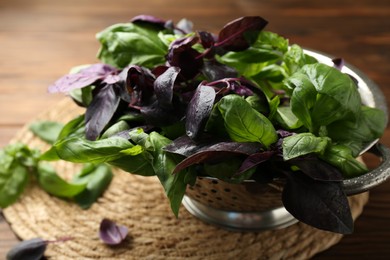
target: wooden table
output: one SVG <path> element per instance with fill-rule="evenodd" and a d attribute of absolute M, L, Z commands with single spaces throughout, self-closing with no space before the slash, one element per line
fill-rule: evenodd
<path fill-rule="evenodd" d="M 184 17 L 194 22 L 196 28 L 208 30 L 216 32 L 227 22 L 238 17 L 248 15 L 261 15 L 269 21 L 268 29 L 289 38 L 291 43 L 297 43 L 304 47 L 323 51 L 335 57 L 342 57 L 365 73 L 380 86 L 389 103 L 390 100 L 390 0 L 338 0 L 316 1 L 293 0 L 289 1 L 225 0 L 163 0 L 134 1 L 118 0 L 94 0 L 89 1 L 71 0 L 63 1 L 41 0 L 0 0 L 0 147 L 5 146 L 17 131 L 42 111 L 47 109 L 63 98 L 63 95 L 50 95 L 46 93 L 47 86 L 75 65 L 97 62 L 95 55 L 99 46 L 94 37 L 95 33 L 114 23 L 123 22 L 138 14 L 148 14 L 176 21 Z M 372 190 L 370 201 L 363 214 L 356 223 L 354 234 L 346 236 L 339 244 L 315 257 L 319 259 L 352 258 L 365 258 L 380 259 L 390 255 L 390 181 Z M 0 260 L 17 240 L 4 219 L 0 216 Z M 390 128 L 387 128 L 381 142 L 390 147 Z"/>

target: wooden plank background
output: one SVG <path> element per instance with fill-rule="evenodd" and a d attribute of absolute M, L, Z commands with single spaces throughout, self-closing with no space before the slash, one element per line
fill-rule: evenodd
<path fill-rule="evenodd" d="M 289 1 L 223 0 L 189 0 L 185 1 L 173 0 L 150 0 L 146 1 L 118 0 L 71 0 L 63 1 L 41 0 L 0 0 L 0 147 L 5 146 L 18 130 L 41 112 L 56 104 L 64 96 L 46 94 L 47 86 L 69 70 L 74 65 L 97 62 L 95 56 L 99 46 L 95 38 L 95 33 L 114 23 L 123 22 L 138 14 L 148 14 L 176 21 L 185 18 L 193 21 L 196 28 L 217 32 L 226 22 L 244 15 L 261 15 L 270 22 L 267 29 L 278 33 L 290 39 L 290 43 L 298 43 L 304 47 L 328 53 L 334 57 L 342 57 L 365 73 L 380 86 L 388 102 L 390 102 L 390 0 L 338 0 L 316 1 L 293 0 Z M 371 192 L 371 199 L 364 212 L 355 225 L 355 233 L 346 237 L 337 245 L 314 258 L 320 259 L 328 259 L 356 257 L 358 259 L 366 258 L 385 259 L 390 253 L 390 181 Z M 18 241 L 0 215 L 0 259 L 4 257 L 5 252 Z M 390 129 L 387 128 L 381 142 L 390 147 Z"/>

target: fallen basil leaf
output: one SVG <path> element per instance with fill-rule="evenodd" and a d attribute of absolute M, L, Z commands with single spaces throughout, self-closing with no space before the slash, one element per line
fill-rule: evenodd
<path fill-rule="evenodd" d="M 106 244 L 111 245 L 117 245 L 119 244 L 127 237 L 128 233 L 128 228 L 124 226 L 120 225 L 118 225 L 114 222 L 106 218 L 101 221 L 100 225 L 99 234 L 100 239 Z"/>
<path fill-rule="evenodd" d="M 51 121 L 40 121 L 32 123 L 29 127 L 30 131 L 31 131 L 37 136 L 47 143 L 52 144 L 56 141 L 63 127 L 63 124 L 57 122 Z"/>
<path fill-rule="evenodd" d="M 48 193 L 58 197 L 67 198 L 72 198 L 83 191 L 87 185 L 84 184 L 74 184 L 66 182 L 65 180 L 58 176 L 54 168 L 50 165 L 46 163 L 40 163 L 38 166 L 38 181 L 40 186 Z"/>
<path fill-rule="evenodd" d="M 38 153 L 36 150 L 30 150 L 26 145 L 19 143 L 10 144 L 0 150 L 0 208 L 4 208 L 14 203 L 19 197 L 24 190 L 29 179 L 29 174 L 31 170 L 32 174 L 37 163 Z"/>
<path fill-rule="evenodd" d="M 80 173 L 75 176 L 72 180 L 73 185 L 77 183 L 86 184 L 85 189 L 80 193 L 75 196 L 75 201 L 80 207 L 84 209 L 88 209 L 103 193 L 111 182 L 113 175 L 111 169 L 108 165 L 102 164 L 97 165 L 89 164 L 82 169 Z"/>
<path fill-rule="evenodd" d="M 39 260 L 42 258 L 47 247 L 47 241 L 44 240 L 40 238 L 34 238 L 32 239 L 23 241 L 19 243 L 15 246 L 7 253 L 6 258 L 8 260 Z"/>

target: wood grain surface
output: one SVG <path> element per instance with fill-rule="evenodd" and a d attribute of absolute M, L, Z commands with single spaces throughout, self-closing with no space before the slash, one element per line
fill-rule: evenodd
<path fill-rule="evenodd" d="M 338 0 L 316 1 L 292 0 L 288 1 L 226 0 L 150 0 L 146 1 L 118 0 L 71 0 L 63 1 L 41 0 L 0 0 L 0 147 L 5 146 L 18 130 L 41 112 L 56 104 L 64 96 L 47 94 L 47 86 L 76 65 L 96 62 L 96 55 L 99 45 L 95 38 L 95 33 L 114 23 L 125 22 L 134 16 L 140 14 L 149 14 L 178 22 L 182 17 L 194 21 L 196 29 L 202 29 L 216 32 L 228 21 L 245 15 L 261 15 L 269 21 L 268 29 L 289 38 L 291 43 L 297 43 L 304 47 L 322 51 L 334 57 L 341 57 L 361 70 L 379 85 L 390 104 L 390 0 Z M 363 214 L 356 223 L 354 234 L 346 236 L 340 243 L 326 251 L 317 255 L 314 259 L 390 259 L 390 181 L 372 190 L 370 201 Z M 4 220 L 0 215 L 0 259 L 3 259 L 10 247 L 19 242 Z M 390 147 L 390 128 L 387 128 L 381 142 Z"/>

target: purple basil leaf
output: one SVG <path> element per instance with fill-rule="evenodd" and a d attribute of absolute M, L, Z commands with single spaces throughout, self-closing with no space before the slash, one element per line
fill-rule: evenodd
<path fill-rule="evenodd" d="M 114 84 L 120 81 L 121 81 L 121 80 L 120 76 L 116 75 L 109 75 L 102 81 L 105 83 L 110 84 Z"/>
<path fill-rule="evenodd" d="M 333 59 L 332 60 L 332 61 L 334 65 L 334 67 L 341 71 L 344 65 L 344 59 L 340 58 L 335 58 Z"/>
<path fill-rule="evenodd" d="M 172 103 L 173 95 L 173 89 L 175 82 L 176 79 L 180 71 L 180 68 L 174 67 L 169 67 L 165 72 L 155 79 L 154 84 L 154 92 L 161 107 L 171 107 Z"/>
<path fill-rule="evenodd" d="M 314 156 L 303 156 L 305 157 L 300 157 L 292 159 L 288 161 L 291 165 L 295 165 L 305 174 L 309 177 L 315 180 L 324 181 L 337 181 L 341 182 L 343 180 L 343 176 L 339 170 L 333 166 L 321 160 Z"/>
<path fill-rule="evenodd" d="M 236 78 L 238 75 L 237 71 L 233 68 L 226 65 L 220 63 L 214 60 L 209 60 L 204 62 L 204 66 L 202 68 L 202 72 L 205 77 L 210 81 L 214 81 L 226 78 Z"/>
<path fill-rule="evenodd" d="M 148 24 L 153 25 L 161 29 L 165 29 L 166 28 L 166 24 L 167 22 L 159 18 L 149 15 L 139 15 L 134 17 L 129 21 L 136 24 Z"/>
<path fill-rule="evenodd" d="M 198 38 L 194 36 L 189 36 L 191 37 L 186 37 L 176 40 L 172 42 L 169 48 L 167 57 L 167 61 L 171 66 L 180 67 L 181 71 L 180 75 L 184 77 L 186 80 L 194 78 L 200 71 L 203 65 L 203 59 L 198 58 L 200 55 L 200 53 L 191 47 L 198 42 Z"/>
<path fill-rule="evenodd" d="M 127 70 L 126 88 L 131 98 L 130 105 L 140 106 L 148 102 L 153 95 L 154 91 L 154 87 L 153 86 L 155 78 L 153 74 L 148 70 L 149 69 L 134 65 Z"/>
<path fill-rule="evenodd" d="M 208 137 L 204 138 L 204 137 L 200 140 L 195 141 L 187 136 L 188 135 L 184 135 L 176 139 L 168 145 L 164 147 L 164 150 L 168 152 L 178 154 L 187 157 L 196 153 L 202 150 L 218 143 L 220 142 L 218 141 L 217 141 L 213 138 Z"/>
<path fill-rule="evenodd" d="M 232 81 L 230 85 L 230 88 L 232 92 L 241 96 L 251 96 L 253 95 L 253 91 L 244 85 L 237 81 Z"/>
<path fill-rule="evenodd" d="M 214 89 L 212 87 L 206 86 L 201 83 L 198 87 L 195 93 L 188 106 L 186 117 L 186 134 L 191 138 L 195 139 L 199 136 L 203 129 L 205 125 L 205 123 L 209 116 L 213 107 L 216 94 Z"/>
<path fill-rule="evenodd" d="M 66 75 L 57 80 L 53 85 L 49 86 L 48 91 L 51 93 L 62 92 L 66 93 L 74 89 L 81 88 L 88 86 L 94 83 L 99 80 L 105 80 L 107 77 L 110 82 L 115 81 L 116 77 L 111 75 L 116 75 L 118 71 L 117 69 L 109 65 L 103 64 L 95 64 L 83 69 L 76 73 Z"/>
<path fill-rule="evenodd" d="M 169 67 L 164 65 L 161 65 L 157 66 L 151 71 L 152 73 L 156 78 L 163 74 L 168 68 L 171 68 Z"/>
<path fill-rule="evenodd" d="M 258 143 L 249 143 L 227 142 L 221 142 L 215 144 L 208 147 L 204 147 L 199 151 L 183 160 L 177 165 L 173 172 L 176 173 L 188 167 L 196 164 L 212 162 L 220 161 L 221 159 L 224 160 L 229 156 L 249 155 L 257 152 L 263 147 Z"/>
<path fill-rule="evenodd" d="M 108 84 L 101 89 L 93 99 L 89 106 L 87 108 L 85 116 L 86 132 L 86 138 L 89 140 L 96 140 L 106 126 L 109 122 L 116 111 L 118 107 L 120 99 L 115 90 L 115 85 L 110 85 Z"/>
<path fill-rule="evenodd" d="M 205 49 L 211 48 L 214 44 L 216 40 L 217 37 L 214 35 L 208 32 L 204 31 L 199 31 L 198 33 L 200 40 L 200 41 L 202 45 Z"/>
<path fill-rule="evenodd" d="M 124 226 L 120 225 L 118 225 L 114 222 L 108 219 L 103 219 L 100 224 L 99 232 L 99 236 L 102 241 L 106 244 L 111 245 L 117 245 L 119 244 L 127 237 L 128 233 L 128 228 Z"/>
<path fill-rule="evenodd" d="M 280 136 L 279 137 L 283 138 L 286 137 L 293 135 L 295 133 L 286 130 L 280 129 L 276 131 L 278 132 L 276 133 Z"/>
<path fill-rule="evenodd" d="M 342 188 L 342 184 L 338 182 L 325 182 L 313 180 L 299 171 L 287 173 L 287 182 L 284 188 L 282 196 L 283 203 L 285 207 L 294 217 L 303 222 L 316 228 L 343 234 L 350 234 L 353 230 L 353 222 L 347 198 Z"/>
<path fill-rule="evenodd" d="M 181 116 L 181 111 L 176 109 L 174 108 L 176 107 L 167 108 L 161 107 L 158 102 L 159 101 L 156 101 L 150 105 L 141 107 L 140 111 L 147 123 L 158 127 L 161 127 L 170 125 L 180 120 Z"/>
<path fill-rule="evenodd" d="M 220 32 L 218 37 L 218 41 L 215 46 L 221 47 L 229 51 L 241 51 L 247 49 L 250 45 L 245 37 L 245 34 L 251 32 L 259 32 L 266 26 L 268 22 L 262 18 L 257 16 L 249 16 L 245 17 L 239 18 L 231 22 L 224 26 L 224 27 Z"/>
<path fill-rule="evenodd" d="M 264 162 L 269 160 L 275 153 L 275 151 L 265 151 L 263 152 L 255 153 L 248 156 L 244 161 L 238 170 L 237 169 L 236 175 L 239 175 L 252 168 Z"/>
<path fill-rule="evenodd" d="M 8 252 L 6 258 L 8 260 L 18 260 L 22 259 L 33 260 L 37 260 L 42 259 L 42 258 L 47 247 L 47 241 L 44 240 L 40 238 L 32 238 L 34 239 L 25 240 L 19 243 L 15 246 L 9 251 Z"/>

